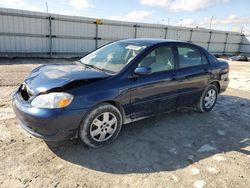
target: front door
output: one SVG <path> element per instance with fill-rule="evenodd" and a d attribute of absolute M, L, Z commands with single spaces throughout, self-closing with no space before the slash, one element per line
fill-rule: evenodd
<path fill-rule="evenodd" d="M 152 73 L 148 75 L 139 76 L 136 78 L 131 79 L 131 118 L 134 119 L 146 117 L 151 116 L 158 112 L 162 112 L 171 110 L 175 109 L 176 105 L 177 91 L 177 87 L 175 79 L 175 60 L 174 55 L 173 48 L 169 46 L 163 46 L 155 48 L 151 51 L 138 63 L 137 67 L 151 67 Z"/>

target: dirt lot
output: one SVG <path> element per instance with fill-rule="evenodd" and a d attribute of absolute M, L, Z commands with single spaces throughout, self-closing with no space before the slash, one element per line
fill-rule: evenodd
<path fill-rule="evenodd" d="M 16 122 L 11 106 L 11 94 L 23 80 L 29 71 L 40 64 L 62 61 L 67 64 L 67 60 L 32 59 L 16 59 L 8 60 L 0 59 L 0 170 L 0 187 L 122 187 L 223 187 L 250 187 L 250 62 L 230 62 L 230 85 L 227 91 L 218 98 L 218 102 L 212 112 L 202 114 L 190 109 L 185 109 L 166 115 L 160 116 L 124 126 L 118 139 L 110 145 L 97 149 L 91 149 L 78 142 L 67 141 L 61 142 L 45 142 L 31 136 L 22 130 Z"/>

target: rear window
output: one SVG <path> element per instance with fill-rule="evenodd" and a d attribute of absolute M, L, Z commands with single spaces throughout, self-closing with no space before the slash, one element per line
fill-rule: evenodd
<path fill-rule="evenodd" d="M 200 52 L 199 49 L 187 47 L 178 47 L 179 60 L 179 64 L 180 68 L 182 68 L 196 66 L 204 64 L 201 62 L 207 63 L 204 59 L 204 57 L 202 57 Z"/>

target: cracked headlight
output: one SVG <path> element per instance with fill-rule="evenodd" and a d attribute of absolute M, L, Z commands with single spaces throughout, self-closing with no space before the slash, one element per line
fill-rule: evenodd
<path fill-rule="evenodd" d="M 70 93 L 58 92 L 54 92 L 47 94 L 43 94 L 36 97 L 32 100 L 31 105 L 35 107 L 42 108 L 63 108 L 67 106 L 71 103 L 73 99 L 73 95 L 69 94 Z"/>

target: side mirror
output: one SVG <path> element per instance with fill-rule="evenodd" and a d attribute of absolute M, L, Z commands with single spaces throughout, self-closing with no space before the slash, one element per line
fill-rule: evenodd
<path fill-rule="evenodd" d="M 152 73 L 152 68 L 148 67 L 137 67 L 134 72 L 135 75 L 148 75 Z"/>

